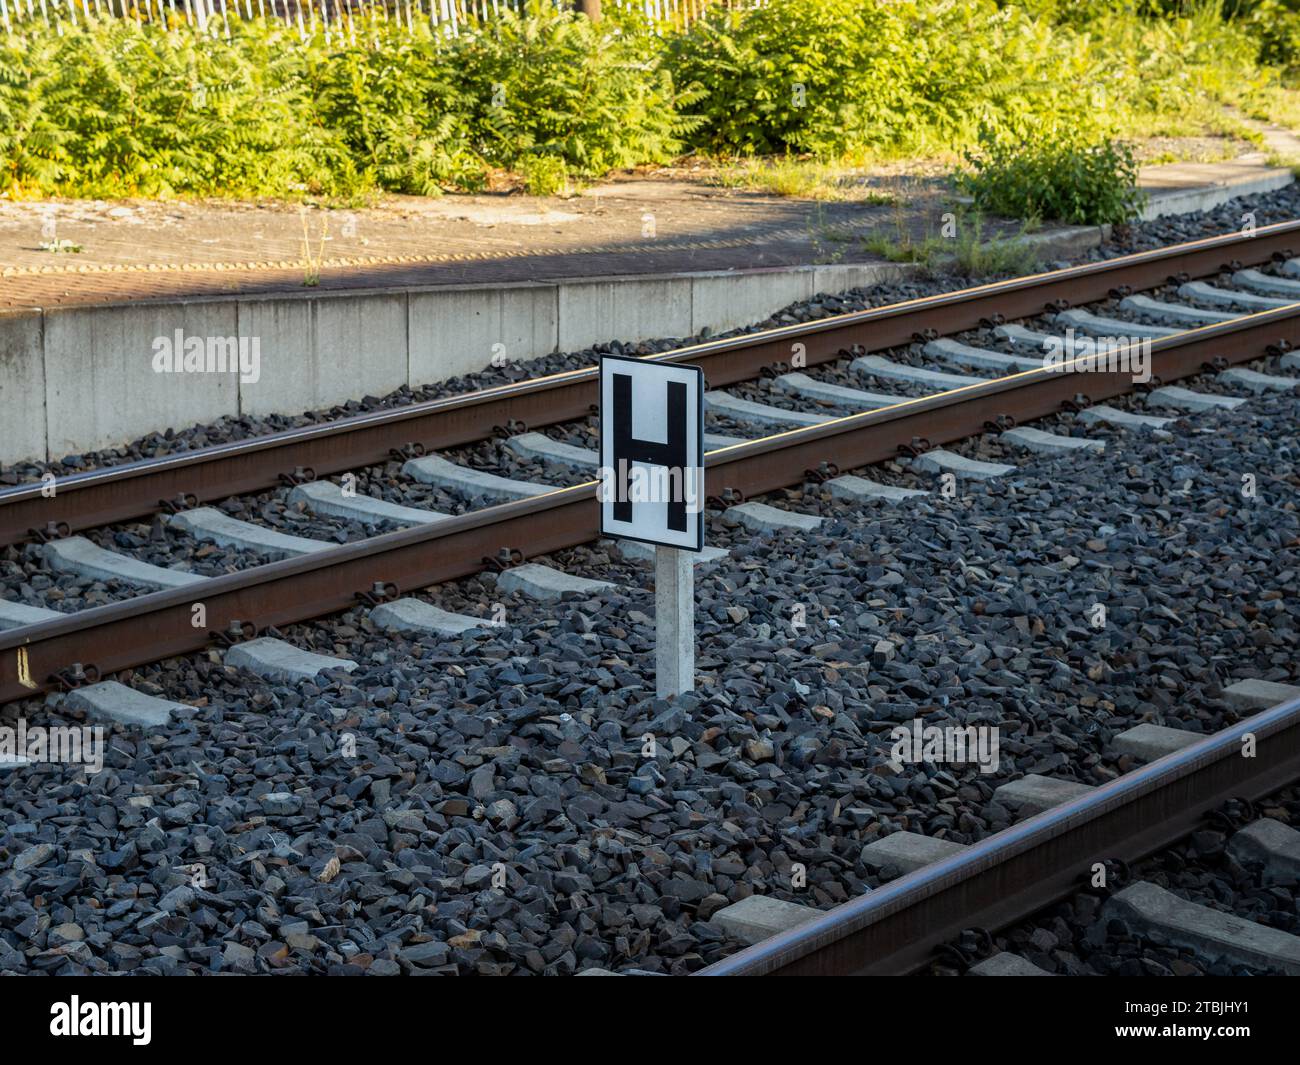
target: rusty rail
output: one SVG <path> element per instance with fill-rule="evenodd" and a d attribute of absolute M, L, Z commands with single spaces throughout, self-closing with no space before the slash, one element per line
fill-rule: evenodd
<path fill-rule="evenodd" d="M 262 629 L 310 619 L 350 607 L 378 581 L 408 592 L 482 571 L 499 548 L 516 549 L 527 558 L 597 539 L 599 521 L 593 481 L 522 501 L 491 507 L 425 526 L 411 528 L 216 578 L 188 588 L 159 592 L 76 613 L 57 620 L 0 633 L 0 704 L 54 687 L 57 676 L 75 662 L 94 666 L 101 675 L 202 648 L 237 621 Z M 1005 415 L 1021 422 L 1056 413 L 1066 405 L 1105 399 L 1132 389 L 1130 376 L 1117 372 L 1078 374 L 1039 369 L 724 448 L 707 456 L 706 491 L 721 496 L 727 488 L 752 496 L 802 482 L 806 472 L 829 460 L 845 470 L 890 459 L 920 436 L 937 445 L 981 433 Z M 1165 382 L 1200 373 L 1207 365 L 1244 362 L 1300 340 L 1299 304 L 1177 334 L 1153 342 L 1151 372 Z M 191 626 L 192 606 L 203 602 L 209 624 L 202 630 Z"/>
<path fill-rule="evenodd" d="M 271 489 L 301 467 L 321 476 L 387 461 L 393 453 L 413 445 L 431 451 L 466 445 L 490 437 L 495 427 L 517 423 L 536 428 L 587 416 L 596 400 L 596 369 L 588 368 L 164 457 L 59 477 L 53 497 L 47 498 L 42 483 L 0 489 L 0 548 L 54 530 L 73 531 L 150 516 L 179 498 L 191 505 Z M 712 389 L 755 378 L 767 367 L 788 365 L 798 344 L 806 366 L 833 361 L 845 350 L 878 351 L 935 336 L 1105 298 L 1109 296 L 1286 257 L 1300 247 L 1300 220 L 1263 227 L 1250 236 L 1233 234 L 776 329 L 686 347 L 649 358 L 703 366 Z"/>
<path fill-rule="evenodd" d="M 1204 816 L 1232 798 L 1258 799 L 1300 778 L 1300 698 L 1261 713 L 968 847 L 961 853 L 918 870 L 701 970 L 696 976 L 755 975 L 908 975 L 925 967 L 937 947 L 973 927 L 997 931 L 1083 888 L 1095 863 L 1116 859 L 1133 862 L 1164 848 L 1196 829 Z M 1255 757 L 1242 757 L 1242 740 L 1248 733 L 1256 738 Z"/>

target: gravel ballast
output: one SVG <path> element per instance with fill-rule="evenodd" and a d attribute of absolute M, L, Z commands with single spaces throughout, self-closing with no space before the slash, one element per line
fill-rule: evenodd
<path fill-rule="evenodd" d="M 1031 772 L 1098 785 L 1131 767 L 1108 752 L 1112 736 L 1142 721 L 1205 734 L 1238 719 L 1220 689 L 1245 676 L 1296 684 L 1300 517 L 1296 512 L 1295 398 L 1259 397 L 1237 412 L 1208 412 L 1178 420 L 1164 438 L 1104 430 L 1106 455 L 1016 456 L 1017 472 L 993 482 L 960 482 L 954 498 L 936 491 L 938 479 L 898 470 L 931 495 L 899 505 L 836 505 L 811 484 L 763 500 L 825 518 L 814 532 L 752 537 L 724 513 L 710 513 L 708 540 L 731 553 L 697 573 L 699 691 L 673 705 L 653 699 L 650 567 L 599 544 L 537 559 L 571 574 L 614 582 L 615 589 L 550 605 L 500 592 L 488 574 L 420 594 L 437 607 L 498 623 L 460 637 L 410 640 L 375 630 L 361 610 L 276 633 L 298 648 L 357 662 L 358 669 L 295 685 L 266 684 L 220 664 L 215 651 L 118 675 L 132 687 L 196 707 L 164 731 L 113 730 L 102 774 L 45 764 L 0 773 L 0 970 L 60 972 L 572 973 L 589 967 L 689 973 L 737 947 L 709 917 L 751 892 L 825 909 L 881 882 L 860 858 L 865 844 L 900 829 L 967 844 L 1010 825 L 1014 815 L 992 799 L 996 787 Z M 893 728 L 919 717 L 928 725 L 997 728 L 1000 755 L 989 773 L 969 762 L 890 765 Z M 34 700 L 5 710 L 35 725 L 81 718 Z M 1243 474 L 1257 477 L 1257 499 L 1242 498 Z M 1096 603 L 1107 607 L 1102 627 L 1091 624 Z"/>

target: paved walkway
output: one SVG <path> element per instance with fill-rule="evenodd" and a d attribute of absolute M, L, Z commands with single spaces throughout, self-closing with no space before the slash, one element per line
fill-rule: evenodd
<path fill-rule="evenodd" d="M 0 309 L 246 293 L 303 292 L 314 263 L 322 290 L 528 281 L 873 260 L 861 237 L 871 232 L 919 237 L 938 233 L 948 201 L 936 179 L 883 184 L 874 191 L 894 192 L 896 202 L 883 204 L 866 194 L 846 202 L 817 202 L 712 186 L 674 176 L 614 179 L 566 200 L 516 196 L 394 197 L 360 211 L 303 211 L 296 207 L 222 202 L 123 202 L 0 203 Z M 1265 172 L 1262 154 L 1227 163 L 1175 164 L 1143 170 L 1143 185 L 1167 193 L 1216 182 L 1248 180 Z M 69 240 L 82 250 L 55 254 L 41 244 Z M 1004 223 L 984 227 L 987 236 L 1015 229 Z"/>

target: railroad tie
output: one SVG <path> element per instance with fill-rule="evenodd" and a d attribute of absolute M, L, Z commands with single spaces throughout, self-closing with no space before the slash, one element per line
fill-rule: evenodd
<path fill-rule="evenodd" d="M 895 362 L 884 357 L 871 355 L 855 358 L 850 364 L 850 369 L 854 372 L 878 378 L 928 386 L 943 391 L 949 391 L 964 387 L 986 383 L 989 379 L 941 372 Z M 904 396 L 895 401 L 900 403 Z"/>
<path fill-rule="evenodd" d="M 168 725 L 174 715 L 194 713 L 192 706 L 144 694 L 117 682 L 105 681 L 75 689 L 60 698 L 63 707 L 85 711 L 90 718 L 143 728 L 158 728 Z"/>
<path fill-rule="evenodd" d="M 633 540 L 617 540 L 617 547 L 624 558 L 637 561 L 653 562 L 656 556 L 655 545 Z M 695 565 L 710 564 L 728 556 L 729 552 L 724 548 L 705 546 L 700 552 L 691 552 Z"/>
<path fill-rule="evenodd" d="M 1296 280 L 1268 275 L 1254 269 L 1246 269 L 1233 272 L 1231 279 L 1234 285 L 1263 294 L 1300 299 L 1300 280 Z"/>
<path fill-rule="evenodd" d="M 849 409 L 870 410 L 892 406 L 901 402 L 903 397 L 873 393 L 817 380 L 803 373 L 788 373 L 775 378 L 774 385 L 779 389 L 792 395 Z"/>
<path fill-rule="evenodd" d="M 1156 300 L 1144 295 L 1135 295 L 1124 298 L 1119 304 L 1120 309 L 1132 313 L 1144 315 L 1160 321 L 1179 325 L 1196 326 L 1214 324 L 1235 319 L 1239 315 L 1229 312 L 1207 310 L 1187 305 L 1170 303 Z"/>
<path fill-rule="evenodd" d="M 345 495 L 341 487 L 331 481 L 314 481 L 294 487 L 288 496 L 290 503 L 302 503 L 309 512 L 327 517 L 356 521 L 369 525 L 394 525 L 407 526 L 425 524 L 446 520 L 451 516 L 440 512 L 395 504 L 369 496 Z"/>
<path fill-rule="evenodd" d="M 1093 786 L 1074 781 L 1043 776 L 1038 774 L 1029 774 L 1024 777 L 1000 786 L 994 792 L 994 800 L 1024 816 L 1033 816 L 1095 790 Z"/>
<path fill-rule="evenodd" d="M 279 639 L 265 637 L 233 645 L 225 653 L 225 664 L 237 667 L 273 682 L 293 682 L 314 680 L 326 670 L 341 669 L 350 672 L 359 667 L 354 661 L 322 655 L 297 648 Z"/>
<path fill-rule="evenodd" d="M 869 869 L 878 874 L 886 870 L 896 870 L 899 875 L 903 875 L 950 857 L 965 850 L 967 845 L 908 831 L 900 831 L 891 833 L 864 846 L 860 854 L 860 860 Z"/>
<path fill-rule="evenodd" d="M 923 348 L 923 354 L 936 361 L 964 367 L 991 370 L 1007 374 L 1042 368 L 1044 359 L 1040 356 L 1024 356 L 1008 355 L 976 347 L 946 338 L 942 338 L 926 343 Z"/>
<path fill-rule="evenodd" d="M 525 482 L 500 476 L 454 463 L 438 455 L 429 455 L 407 461 L 402 468 L 402 474 L 417 481 L 454 490 L 466 496 L 510 501 L 542 495 L 557 490 L 554 486 Z"/>
<path fill-rule="evenodd" d="M 1018 446 L 1035 453 L 1046 454 L 1060 454 L 1086 450 L 1096 452 L 1103 452 L 1106 446 L 1105 441 L 1081 437 L 1065 436 L 1048 432 L 1031 427 L 1018 427 L 1005 431 L 1000 435 L 1000 439 L 1010 444 Z"/>
<path fill-rule="evenodd" d="M 370 610 L 369 618 L 378 628 L 411 635 L 459 636 L 467 632 L 494 627 L 490 620 L 449 612 L 417 599 L 406 597 L 390 603 L 383 603 Z"/>
<path fill-rule="evenodd" d="M 1300 259 L 1292 258 L 1283 262 L 1280 268 L 1282 273 L 1292 277 L 1300 278 Z"/>
<path fill-rule="evenodd" d="M 975 480 L 991 480 L 1016 471 L 1016 466 L 971 459 L 943 449 L 935 449 L 921 454 L 911 460 L 911 469 L 918 471 L 932 473 L 950 473 Z"/>
<path fill-rule="evenodd" d="M 1291 352 L 1282 356 L 1279 364 L 1282 369 L 1292 369 L 1300 371 L 1300 352 Z"/>
<path fill-rule="evenodd" d="M 1164 756 L 1181 750 L 1205 738 L 1202 734 L 1146 723 L 1142 723 L 1115 736 L 1110 745 L 1112 753 L 1117 756 L 1127 755 L 1145 761 L 1154 761 Z"/>
<path fill-rule="evenodd" d="M 1220 288 L 1201 281 L 1186 282 L 1178 287 L 1177 294 L 1182 298 L 1210 304 L 1214 306 L 1228 306 L 1247 311 L 1259 311 L 1273 309 L 1292 305 L 1295 301 L 1282 298 L 1270 297 L 1237 290 Z"/>
<path fill-rule="evenodd" d="M 781 900 L 761 895 L 751 895 L 715 912 L 710 920 L 734 938 L 747 944 L 754 944 L 803 924 L 819 915 L 820 911 L 813 907 Z"/>
<path fill-rule="evenodd" d="M 170 515 L 165 520 L 171 525 L 189 533 L 197 539 L 262 555 L 273 559 L 292 558 L 336 547 L 335 543 L 286 534 L 234 518 L 214 508 L 201 507 Z"/>
<path fill-rule="evenodd" d="M 1292 392 L 1300 383 L 1300 379 L 1290 377 L 1267 374 L 1241 367 L 1234 367 L 1219 374 L 1216 380 L 1245 389 L 1255 394 L 1264 394 L 1270 392 Z"/>
<path fill-rule="evenodd" d="M 705 393 L 705 409 L 738 421 L 759 425 L 785 428 L 818 425 L 833 420 L 832 416 L 784 409 L 744 399 L 723 391 L 710 391 Z"/>
<path fill-rule="evenodd" d="M 574 576 L 548 566 L 536 563 L 525 563 L 502 571 L 496 578 L 497 589 L 504 593 L 519 592 L 529 597 L 544 601 L 559 600 L 568 594 L 593 595 L 616 587 L 613 583 Z"/>
<path fill-rule="evenodd" d="M 1159 408 L 1168 408 L 1193 412 L 1200 412 L 1216 409 L 1235 409 L 1248 401 L 1244 398 L 1202 393 L 1178 386 L 1163 386 L 1150 391 L 1145 398 L 1145 403 L 1148 407 Z"/>
<path fill-rule="evenodd" d="M 1172 423 L 1175 419 L 1170 418 L 1135 414 L 1105 405 L 1101 404 L 1081 410 L 1076 418 L 1086 424 L 1107 424 L 1126 429 L 1160 429 Z"/>
<path fill-rule="evenodd" d="M 539 432 L 528 432 L 507 438 L 504 442 L 504 446 L 518 456 L 585 471 L 594 470 L 599 466 L 599 455 L 597 451 L 554 440 Z"/>
<path fill-rule="evenodd" d="M 1184 899 L 1152 883 L 1138 882 L 1113 895 L 1103 906 L 1102 919 L 1120 922 L 1130 933 L 1162 945 L 1191 949 L 1204 958 L 1261 969 L 1281 971 L 1289 975 L 1300 975 L 1300 937 Z"/>
<path fill-rule="evenodd" d="M 747 439 L 718 433 L 704 432 L 703 441 L 706 451 L 716 450 L 740 444 L 746 443 Z"/>
<path fill-rule="evenodd" d="M 1004 976 L 1054 976 L 1017 955 L 1007 952 L 999 952 L 973 966 L 965 972 L 967 976 L 999 977 Z"/>
<path fill-rule="evenodd" d="M 1300 687 L 1253 678 L 1235 682 L 1223 691 L 1227 703 L 1234 708 L 1242 709 L 1263 710 L 1293 699 L 1300 698 Z"/>
<path fill-rule="evenodd" d="M 824 520 L 817 516 L 788 511 L 757 502 L 746 502 L 729 507 L 724 513 L 750 531 L 761 534 L 769 534 L 793 532 L 809 532 L 818 528 Z"/>
<path fill-rule="evenodd" d="M 1070 309 L 1053 315 L 1053 321 L 1063 326 L 1074 328 L 1096 336 L 1106 336 L 1126 338 L 1133 337 L 1155 339 L 1172 335 L 1180 331 L 1176 328 L 1125 321 L 1109 317 L 1096 315 L 1084 310 Z"/>
<path fill-rule="evenodd" d="M 1227 851 L 1240 864 L 1249 868 L 1259 867 L 1263 884 L 1292 884 L 1300 880 L 1300 831 L 1271 818 L 1262 818 L 1234 833 L 1227 846 Z"/>
<path fill-rule="evenodd" d="M 58 619 L 67 615 L 61 612 L 7 600 L 0 600 L 0 631 L 34 625 Z"/>
<path fill-rule="evenodd" d="M 1073 354 L 1092 344 L 1089 340 L 1076 337 L 1071 341 L 1067 337 L 1035 331 L 1016 324 L 995 326 L 994 335 L 1009 342 L 1014 346 L 1028 347 L 1046 351 L 1050 347 Z"/>
<path fill-rule="evenodd" d="M 827 480 L 824 485 L 833 499 L 846 502 L 862 502 L 876 500 L 892 503 L 899 503 L 909 499 L 926 496 L 930 493 L 923 490 L 906 488 L 882 484 L 856 475 L 846 474 Z"/>
<path fill-rule="evenodd" d="M 91 580 L 114 580 L 135 586 L 153 589 L 169 589 L 201 583 L 207 579 L 199 575 L 152 565 L 119 553 L 103 549 L 85 537 L 75 536 L 52 541 L 42 546 L 41 553 L 53 569 Z"/>

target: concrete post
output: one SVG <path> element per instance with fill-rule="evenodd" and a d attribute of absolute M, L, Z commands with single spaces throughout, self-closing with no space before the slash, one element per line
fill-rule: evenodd
<path fill-rule="evenodd" d="M 656 616 L 656 694 L 660 699 L 694 690 L 694 552 L 657 545 L 655 558 Z"/>

